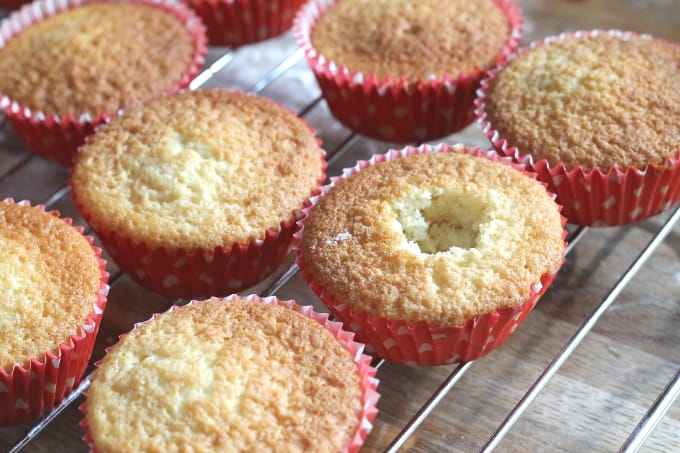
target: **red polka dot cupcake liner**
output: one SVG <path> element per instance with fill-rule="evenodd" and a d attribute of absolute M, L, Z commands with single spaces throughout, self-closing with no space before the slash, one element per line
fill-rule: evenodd
<path fill-rule="evenodd" d="M 296 11 L 304 4 L 306 0 L 183 0 L 183 2 L 193 9 L 201 18 L 207 30 L 209 44 L 216 46 L 238 46 L 257 42 L 275 37 L 282 34 L 291 28 Z"/>
<path fill-rule="evenodd" d="M 107 284 L 109 275 L 105 270 L 106 261 L 101 258 L 101 249 L 92 245 L 93 237 L 85 236 L 98 260 L 101 274 L 100 287 L 90 313 L 75 334 L 69 336 L 68 341 L 60 345 L 56 351 L 46 351 L 43 356 L 34 358 L 24 365 L 15 365 L 10 373 L 0 368 L 0 426 L 7 426 L 30 422 L 42 412 L 55 406 L 79 384 L 88 364 L 105 307 L 109 288 Z M 61 219 L 71 226 L 73 220 L 69 218 Z M 21 201 L 17 203 L 30 207 L 29 201 Z M 37 204 L 34 208 L 44 211 L 45 207 Z M 60 217 L 58 211 L 48 211 L 56 217 Z M 74 227 L 79 233 L 83 234 L 83 227 Z M 4 202 L 14 202 L 11 198 Z"/>
<path fill-rule="evenodd" d="M 554 279 L 554 274 L 543 276 L 540 283 L 533 286 L 530 295 L 524 303 L 517 308 L 496 310 L 490 313 L 472 318 L 462 325 L 447 327 L 433 327 L 424 322 L 415 322 L 395 321 L 373 316 L 364 311 L 354 310 L 328 293 L 312 280 L 311 276 L 303 270 L 303 277 L 336 318 L 357 334 L 357 339 L 367 345 L 368 351 L 382 358 L 392 362 L 418 366 L 444 365 L 475 360 L 487 354 L 504 343 L 524 320 Z"/>
<path fill-rule="evenodd" d="M 55 161 L 66 166 L 70 166 L 77 152 L 78 147 L 84 143 L 84 138 L 93 133 L 97 126 L 106 122 L 120 112 L 83 112 L 80 116 L 69 115 L 45 114 L 22 105 L 5 94 L 0 93 L 0 107 L 11 124 L 15 132 L 31 151 L 44 158 Z M 111 0 L 117 2 L 145 4 L 158 8 L 173 14 L 181 21 L 194 40 L 194 53 L 192 62 L 172 89 L 168 90 L 166 94 L 172 93 L 188 86 L 202 66 L 207 49 L 204 26 L 194 12 L 189 8 L 172 0 Z M 57 14 L 97 0 L 38 0 L 14 12 L 0 23 L 0 50 L 14 37 L 37 22 Z"/>
<path fill-rule="evenodd" d="M 572 223 L 585 226 L 619 226 L 637 222 L 666 210 L 680 201 L 680 150 L 675 158 L 667 158 L 663 164 L 652 164 L 642 168 L 611 168 L 608 172 L 597 168 L 587 170 L 580 166 L 568 168 L 563 164 L 552 165 L 545 159 L 535 160 L 527 150 L 520 150 L 500 134 L 489 121 L 485 109 L 487 92 L 494 78 L 505 67 L 501 65 L 490 72 L 482 82 L 475 101 L 477 121 L 499 154 L 512 158 L 516 162 L 521 163 L 526 169 L 536 173 L 539 180 L 547 183 L 549 190 L 557 195 L 557 202 L 563 206 L 562 214 Z M 566 33 L 536 42 L 518 52 L 519 55 L 535 47 L 557 40 L 567 39 L 592 34 L 609 33 L 626 36 L 639 36 L 634 33 L 628 32 L 595 30 L 587 32 Z"/>
<path fill-rule="evenodd" d="M 371 364 L 371 357 L 363 353 L 364 345 L 354 340 L 354 333 L 343 330 L 342 323 L 329 320 L 328 314 L 315 312 L 312 306 L 302 306 L 291 300 L 280 300 L 275 297 L 262 298 L 256 295 L 251 295 L 244 297 L 236 295 L 231 295 L 225 298 L 213 298 L 209 300 L 228 302 L 235 300 L 244 300 L 256 303 L 261 303 L 279 306 L 295 311 L 317 322 L 326 328 L 349 352 L 357 365 L 362 387 L 362 408 L 358 416 L 359 422 L 350 442 L 344 451 L 348 453 L 355 453 L 359 451 L 372 429 L 374 421 L 378 413 L 377 403 L 380 397 L 377 388 L 379 382 L 375 376 L 377 371 Z M 90 447 L 92 452 L 96 452 L 89 426 L 86 421 L 87 407 L 87 399 L 80 407 L 83 417 L 80 425 L 85 433 L 83 439 Z M 163 315 L 161 314 L 154 314 L 149 322 Z M 183 309 L 179 306 L 173 306 L 168 311 Z M 134 329 L 138 328 L 146 323 L 139 323 L 134 325 Z M 193 300 L 189 304 L 198 304 L 203 302 Z M 107 347 L 107 352 L 117 346 Z M 100 361 L 94 365 L 99 366 Z M 126 335 L 120 335 L 121 339 Z"/>
<path fill-rule="evenodd" d="M 375 75 L 352 71 L 329 60 L 314 49 L 311 40 L 311 33 L 319 17 L 335 4 L 338 0 L 317 0 L 307 3 L 298 13 L 293 25 L 299 46 L 303 49 L 308 63 L 315 75 L 325 100 L 334 116 L 348 128 L 372 138 L 393 142 L 421 142 L 443 137 L 463 129 L 474 121 L 473 103 L 476 90 L 484 74 L 480 68 L 469 74 L 455 74 L 411 84 L 405 78 L 395 79 L 388 77 L 381 80 Z M 496 58 L 497 63 L 504 61 L 517 47 L 522 36 L 523 20 L 519 6 L 515 0 L 495 0 L 510 21 L 511 31 L 507 42 Z"/>
<path fill-rule="evenodd" d="M 423 321 L 410 322 L 399 320 L 392 320 L 372 315 L 365 311 L 352 308 L 351 301 L 339 300 L 315 280 L 307 269 L 304 252 L 300 246 L 300 239 L 306 218 L 319 201 L 338 181 L 375 164 L 415 154 L 434 152 L 460 152 L 506 164 L 535 179 L 536 175 L 527 171 L 507 158 L 500 157 L 494 151 L 483 151 L 478 148 L 465 148 L 461 145 L 451 146 L 444 144 L 436 146 L 407 147 L 401 150 L 391 150 L 385 154 L 375 155 L 367 161 L 359 161 L 354 167 L 344 169 L 341 176 L 331 178 L 331 183 L 323 187 L 319 196 L 312 198 L 304 210 L 304 217 L 300 221 L 301 231 L 296 234 L 296 244 L 297 262 L 304 280 L 338 320 L 357 334 L 357 340 L 366 344 L 368 351 L 391 362 L 422 366 L 444 365 L 475 360 L 487 354 L 504 343 L 524 320 L 553 281 L 559 269 L 552 273 L 542 275 L 539 281 L 533 284 L 525 301 L 519 306 L 495 310 L 469 319 L 461 325 L 449 326 L 432 326 Z M 566 238 L 566 218 L 561 217 L 563 230 L 562 239 Z"/>
<path fill-rule="evenodd" d="M 235 244 L 229 247 L 218 247 L 213 250 L 198 250 L 155 248 L 109 231 L 96 231 L 97 235 L 115 263 L 134 280 L 143 286 L 163 296 L 175 298 L 188 298 L 230 294 L 254 285 L 273 272 L 287 258 L 295 231 L 298 215 L 282 223 L 278 229 L 267 230 L 262 238 L 252 240 L 242 244 Z"/>

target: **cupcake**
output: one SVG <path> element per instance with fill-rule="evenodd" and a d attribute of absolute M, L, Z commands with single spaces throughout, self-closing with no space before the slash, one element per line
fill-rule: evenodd
<path fill-rule="evenodd" d="M 106 302 L 108 274 L 104 271 L 106 263 L 100 257 L 101 250 L 92 246 L 92 238 L 82 235 L 82 228 L 71 226 L 71 219 L 60 219 L 56 211 L 46 212 L 42 206 L 31 207 L 28 202 L 15 203 L 10 198 L 0 201 L 0 329 L 0 426 L 25 423 L 36 417 L 42 410 L 51 408 L 60 401 L 78 384 L 88 363 Z"/>
<path fill-rule="evenodd" d="M 355 131 L 380 140 L 399 142 L 427 141 L 454 133 L 472 123 L 474 94 L 484 71 L 503 61 L 517 46 L 521 36 L 522 18 L 516 0 L 482 0 L 474 2 L 463 0 L 314 0 L 304 6 L 296 16 L 295 29 L 298 40 L 314 73 L 331 111 L 338 120 Z"/>
<path fill-rule="evenodd" d="M 100 129 L 84 145 L 73 168 L 71 182 L 75 204 L 121 269 L 143 285 L 167 297 L 194 297 L 229 294 L 253 285 L 274 270 L 287 256 L 304 202 L 318 189 L 325 176 L 325 159 L 312 130 L 293 113 L 267 99 L 243 93 L 218 90 L 202 90 L 194 92 L 184 92 L 158 99 L 126 113 Z"/>
<path fill-rule="evenodd" d="M 0 105 L 19 137 L 36 153 L 65 165 L 71 164 L 77 148 L 96 126 L 106 121 L 121 109 L 127 109 L 150 98 L 186 87 L 201 66 L 206 51 L 204 29 L 200 21 L 190 9 L 171 0 L 140 0 L 104 2 L 73 0 L 43 0 L 26 7 L 5 19 L 0 27 Z"/>
<path fill-rule="evenodd" d="M 209 43 L 218 46 L 236 46 L 253 43 L 278 36 L 291 28 L 295 13 L 307 0 L 182 0 L 200 16 L 206 27 Z"/>
<path fill-rule="evenodd" d="M 563 260 L 565 230 L 559 208 L 543 185 L 491 152 L 442 145 L 436 148 L 426 146 L 390 152 L 359 163 L 324 188 L 305 218 L 296 248 L 302 276 L 338 319 L 357 333 L 357 339 L 370 345 L 377 355 L 391 361 L 421 365 L 438 365 L 476 359 L 503 343 L 522 321 L 552 281 Z"/>
<path fill-rule="evenodd" d="M 495 71 L 483 82 L 477 102 L 479 122 L 499 152 L 524 164 L 546 182 L 564 208 L 563 214 L 572 222 L 583 225 L 621 225 L 638 221 L 658 213 L 680 200 L 680 46 L 644 35 L 615 31 L 594 31 L 565 34 L 536 43 L 520 52 L 519 56 Z"/>
<path fill-rule="evenodd" d="M 370 430 L 377 411 L 375 369 L 370 367 L 370 357 L 361 354 L 362 346 L 352 340 L 353 335 L 341 329 L 341 325 L 291 301 L 233 296 L 229 298 L 196 302 L 160 315 L 134 329 L 110 350 L 98 367 L 83 406 L 85 439 L 96 452 L 174 451 L 357 451 Z"/>

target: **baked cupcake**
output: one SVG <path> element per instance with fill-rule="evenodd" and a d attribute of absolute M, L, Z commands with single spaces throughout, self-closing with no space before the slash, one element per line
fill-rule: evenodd
<path fill-rule="evenodd" d="M 106 263 L 100 258 L 101 250 L 92 246 L 92 237 L 83 236 L 81 228 L 71 226 L 71 219 L 60 219 L 56 211 L 45 212 L 43 206 L 31 207 L 28 202 L 15 203 L 10 198 L 0 201 L 0 329 L 0 427 L 28 422 L 45 409 L 53 407 L 78 384 L 88 363 L 106 302 L 108 274 L 104 271 Z"/>
<path fill-rule="evenodd" d="M 658 213 L 680 200 L 680 46 L 644 35 L 615 31 L 592 31 L 566 34 L 544 40 L 522 50 L 517 58 L 495 71 L 484 81 L 477 101 L 479 122 L 499 152 L 525 164 L 527 168 L 538 173 L 538 179 L 547 182 L 564 208 L 563 214 L 571 221 L 583 225 L 621 225 L 637 221 Z"/>
<path fill-rule="evenodd" d="M 99 365 L 83 406 L 85 439 L 96 452 L 171 451 L 357 451 L 370 430 L 377 411 L 376 370 L 370 367 L 370 357 L 360 354 L 364 346 L 352 341 L 353 335 L 341 329 L 341 325 L 291 301 L 233 296 L 229 298 L 196 302 L 160 315 L 134 329 L 114 346 Z"/>
<path fill-rule="evenodd" d="M 304 4 L 306 0 L 182 0 L 200 16 L 206 27 L 210 45 L 225 46 L 236 46 L 253 43 L 278 36 L 291 28 L 295 12 Z"/>
<path fill-rule="evenodd" d="M 26 7 L 5 19 L 0 26 L 0 105 L 19 137 L 36 153 L 65 165 L 71 164 L 77 148 L 96 126 L 106 121 L 121 109 L 126 109 L 151 98 L 186 87 L 201 67 L 205 53 L 205 31 L 200 21 L 190 9 L 171 0 L 138 0 L 105 2 L 73 0 L 43 0 Z"/>
<path fill-rule="evenodd" d="M 317 191 L 325 176 L 325 159 L 312 130 L 293 113 L 267 99 L 243 93 L 218 90 L 202 90 L 194 92 L 184 92 L 158 99 L 126 113 L 100 129 L 83 147 L 73 168 L 71 183 L 76 205 L 121 269 L 146 287 L 168 297 L 193 297 L 228 294 L 253 285 L 274 270 L 287 256 L 304 202 Z"/>
<path fill-rule="evenodd" d="M 516 48 L 521 37 L 522 19 L 516 0 L 484 0 L 473 2 L 462 0 L 314 0 L 304 6 L 297 15 L 294 28 L 299 42 L 322 90 L 323 95 L 335 117 L 349 128 L 373 138 L 396 142 L 427 141 L 453 133 L 472 123 L 474 94 L 484 71 L 502 61 Z"/>
<path fill-rule="evenodd" d="M 357 339 L 372 346 L 377 355 L 391 361 L 423 365 L 436 365 L 476 359 L 503 343 L 522 321 L 552 281 L 563 260 L 565 230 L 559 208 L 543 185 L 491 152 L 442 145 L 433 149 L 427 146 L 390 152 L 359 163 L 324 188 L 305 218 L 296 248 L 303 277 L 336 317 L 357 333 Z"/>

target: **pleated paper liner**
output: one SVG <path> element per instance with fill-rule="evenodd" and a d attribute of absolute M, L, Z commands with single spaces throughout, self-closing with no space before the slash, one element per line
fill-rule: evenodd
<path fill-rule="evenodd" d="M 78 328 L 75 334 L 70 335 L 67 342 L 58 346 L 55 351 L 46 351 L 43 356 L 33 358 L 25 365 L 16 365 L 9 374 L 0 368 L 0 426 L 5 426 L 26 423 L 34 419 L 43 411 L 55 406 L 79 384 L 89 361 L 107 300 L 109 274 L 105 271 L 106 261 L 101 258 L 101 249 L 93 245 L 93 237 L 85 236 L 99 262 L 101 275 L 99 292 L 92 295 L 94 300 L 92 311 Z M 58 211 L 48 211 L 50 215 L 60 218 Z M 45 207 L 40 204 L 32 208 L 44 211 Z M 73 220 L 69 218 L 61 219 L 71 226 Z M 21 201 L 16 204 L 30 206 L 29 201 Z M 83 227 L 74 227 L 82 235 Z M 11 198 L 4 202 L 14 202 Z"/>
<path fill-rule="evenodd" d="M 524 303 L 517 307 L 497 310 L 472 318 L 460 326 L 433 327 L 424 322 L 415 322 L 395 321 L 371 315 L 364 311 L 354 310 L 347 304 L 338 300 L 313 281 L 302 262 L 301 267 L 303 277 L 336 318 L 357 334 L 357 339 L 367 345 L 369 351 L 391 362 L 422 366 L 444 365 L 475 360 L 485 355 L 504 343 L 523 321 L 555 278 L 555 274 L 547 274 L 542 277 L 540 282 L 532 287 L 530 295 Z"/>
<path fill-rule="evenodd" d="M 193 9 L 201 18 L 206 27 L 209 44 L 215 46 L 238 46 L 257 42 L 275 37 L 285 32 L 291 28 L 296 11 L 304 4 L 306 0 L 183 0 L 183 2 Z"/>
<path fill-rule="evenodd" d="M 391 320 L 372 315 L 365 311 L 351 308 L 351 301 L 339 300 L 329 293 L 327 289 L 317 283 L 307 269 L 304 252 L 300 246 L 300 238 L 304 231 L 305 220 L 318 202 L 338 181 L 375 164 L 416 154 L 434 152 L 460 152 L 509 165 L 535 180 L 536 175 L 525 170 L 520 166 L 512 163 L 510 159 L 499 156 L 493 151 L 485 152 L 478 148 L 465 148 L 461 145 L 451 146 L 444 144 L 436 146 L 423 145 L 417 148 L 408 147 L 398 151 L 392 150 L 385 154 L 374 155 L 369 161 L 359 161 L 354 167 L 343 170 L 342 176 L 331 178 L 331 183 L 323 187 L 319 196 L 312 198 L 304 210 L 304 218 L 300 221 L 301 229 L 296 235 L 297 262 L 303 278 L 318 297 L 345 326 L 357 334 L 357 339 L 367 345 L 368 350 L 380 357 L 393 362 L 422 366 L 444 365 L 478 359 L 504 343 L 522 322 L 553 281 L 558 271 L 542 275 L 539 281 L 533 284 L 525 301 L 519 306 L 495 310 L 472 318 L 460 325 L 436 327 L 422 321 Z M 566 238 L 566 218 L 561 217 L 563 230 L 562 239 Z"/>
<path fill-rule="evenodd" d="M 0 107 L 11 124 L 16 134 L 34 153 L 44 158 L 52 160 L 66 166 L 71 166 L 79 146 L 83 144 L 85 137 L 93 133 L 97 126 L 105 122 L 120 112 L 83 112 L 78 116 L 71 115 L 45 114 L 21 105 L 7 94 L 0 93 Z M 192 62 L 172 89 L 168 90 L 165 94 L 172 93 L 188 86 L 202 66 L 206 52 L 205 28 L 199 19 L 191 9 L 173 0 L 110 0 L 114 2 L 144 4 L 159 8 L 176 16 L 184 25 L 194 40 L 194 53 Z M 24 6 L 19 10 L 14 12 L 0 24 L 0 49 L 15 36 L 39 21 L 82 5 L 96 2 L 96 0 L 40 0 Z"/>
<path fill-rule="evenodd" d="M 498 153 L 524 165 L 526 169 L 536 173 L 539 180 L 547 183 L 549 190 L 557 195 L 557 200 L 563 207 L 562 214 L 575 224 L 586 226 L 619 226 L 637 222 L 666 210 L 680 201 L 680 149 L 676 158 L 668 158 L 661 164 L 650 164 L 643 168 L 612 168 L 606 172 L 596 168 L 588 170 L 580 166 L 568 168 L 563 164 L 552 165 L 545 159 L 535 160 L 528 150 L 520 150 L 501 136 L 488 119 L 485 109 L 487 92 L 494 78 L 505 67 L 501 65 L 490 72 L 487 78 L 482 81 L 475 103 L 478 122 Z M 640 36 L 635 33 L 629 32 L 593 30 L 562 34 L 532 43 L 529 47 L 519 50 L 518 55 L 538 46 L 557 40 L 572 39 L 583 36 L 610 33 L 616 36 Z"/>
<path fill-rule="evenodd" d="M 374 420 L 378 413 L 377 404 L 380 396 L 377 391 L 378 381 L 375 377 L 377 370 L 370 365 L 371 357 L 363 354 L 364 345 L 354 341 L 354 334 L 343 329 L 341 323 L 330 321 L 327 314 L 315 312 L 312 306 L 302 306 L 291 300 L 280 300 L 275 297 L 268 297 L 262 298 L 256 295 L 250 295 L 246 297 L 231 295 L 225 298 L 211 298 L 210 301 L 222 301 L 226 303 L 235 300 L 245 300 L 254 303 L 261 303 L 279 306 L 295 311 L 314 320 L 326 328 L 349 352 L 357 365 L 362 387 L 362 406 L 356 430 L 349 444 L 345 447 L 344 452 L 355 453 L 359 451 L 372 429 Z M 92 452 L 98 451 L 93 444 L 93 439 L 85 417 L 87 413 L 87 400 L 79 407 L 84 416 L 80 424 L 85 433 L 83 439 L 90 447 Z M 163 314 L 154 314 L 148 322 L 152 322 Z M 182 307 L 174 306 L 169 311 L 182 309 Z M 193 300 L 189 304 L 198 304 L 203 302 Z M 135 324 L 135 330 L 146 323 Z M 107 352 L 117 346 L 117 344 L 107 349 Z"/>
<path fill-rule="evenodd" d="M 480 68 L 470 74 L 450 74 L 430 80 L 413 83 L 404 78 L 394 79 L 388 77 L 380 80 L 373 74 L 354 72 L 326 58 L 314 49 L 311 40 L 311 33 L 317 20 L 338 0 L 316 0 L 308 3 L 298 12 L 294 24 L 294 30 L 300 47 L 304 50 L 307 61 L 314 72 L 324 98 L 334 116 L 348 128 L 372 138 L 393 142 L 421 142 L 443 137 L 458 131 L 472 123 L 474 119 L 473 104 L 475 93 L 484 74 Z M 516 0 L 494 0 L 508 17 L 511 29 L 507 42 L 495 59 L 496 63 L 502 63 L 517 47 L 522 36 L 523 18 Z"/>
<path fill-rule="evenodd" d="M 98 237 L 117 265 L 133 279 L 143 286 L 166 297 L 181 298 L 206 297 L 212 295 L 226 295 L 250 287 L 262 280 L 277 268 L 287 257 L 297 228 L 296 221 L 299 217 L 299 213 L 280 224 L 279 228 L 267 230 L 261 239 L 254 239 L 242 244 L 234 244 L 229 247 L 218 247 L 212 250 L 155 248 L 120 235 L 113 231 L 97 231 Z M 88 214 L 83 212 L 86 219 Z"/>

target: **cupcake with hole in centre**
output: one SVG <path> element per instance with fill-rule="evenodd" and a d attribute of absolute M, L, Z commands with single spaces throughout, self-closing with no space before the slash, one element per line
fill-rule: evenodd
<path fill-rule="evenodd" d="M 168 297 L 193 297 L 229 294 L 257 283 L 280 265 L 287 256 L 304 202 L 317 191 L 325 176 L 325 156 L 313 131 L 296 115 L 268 99 L 243 93 L 217 90 L 180 93 L 158 99 L 126 113 L 97 131 L 82 148 L 72 171 L 71 184 L 76 205 L 119 267 L 144 286 Z"/>
<path fill-rule="evenodd" d="M 116 0 L 106 1 L 74 0 L 41 0 L 25 6 L 1 22 L 0 31 L 0 106 L 20 138 L 37 154 L 65 165 L 71 165 L 77 149 L 96 126 L 107 121 L 122 109 L 128 109 L 144 101 L 186 87 L 201 67 L 206 50 L 204 28 L 200 20 L 188 7 L 170 0 Z"/>
<path fill-rule="evenodd" d="M 106 303 L 108 274 L 105 270 L 106 262 L 100 258 L 101 249 L 93 247 L 93 237 L 83 236 L 83 228 L 71 226 L 71 219 L 61 218 L 56 211 L 46 212 L 43 206 L 32 206 L 27 202 L 15 202 L 9 198 L 0 202 L 0 427 L 29 422 L 44 410 L 52 408 L 77 386 L 87 366 Z"/>
<path fill-rule="evenodd" d="M 334 116 L 350 129 L 376 139 L 395 142 L 422 142 L 449 135 L 469 125 L 473 120 L 473 102 L 476 90 L 484 72 L 504 60 L 516 49 L 521 37 L 522 19 L 516 0 L 483 0 L 472 2 L 465 0 L 313 0 L 298 11 L 294 27 L 299 44 L 315 74 L 325 100 Z"/>
<path fill-rule="evenodd" d="M 523 320 L 553 280 L 563 261 L 565 221 L 551 195 L 533 176 L 518 169 L 492 152 L 442 145 L 437 147 L 406 148 L 362 161 L 326 186 L 307 211 L 296 247 L 303 277 L 336 317 L 357 334 L 357 339 L 370 345 L 377 355 L 391 361 L 419 365 L 438 365 L 477 359 L 503 343 Z"/>
<path fill-rule="evenodd" d="M 477 101 L 479 122 L 500 154 L 511 157 L 537 173 L 539 179 L 546 182 L 564 208 L 563 214 L 572 222 L 583 225 L 621 225 L 639 221 L 669 208 L 680 200 L 680 45 L 645 35 L 616 31 L 591 31 L 565 34 L 532 44 L 506 65 L 495 70 L 483 83 Z"/>
<path fill-rule="evenodd" d="M 99 364 L 83 407 L 85 440 L 96 452 L 176 451 L 218 451 L 357 452 L 367 436 L 377 412 L 376 370 L 370 366 L 370 357 L 362 354 L 363 345 L 353 341 L 353 334 L 343 330 L 340 323 L 328 321 L 328 315 L 315 313 L 311 307 L 271 298 L 229 296 L 225 299 L 212 299 L 174 308 L 136 327 L 113 347 Z"/>

